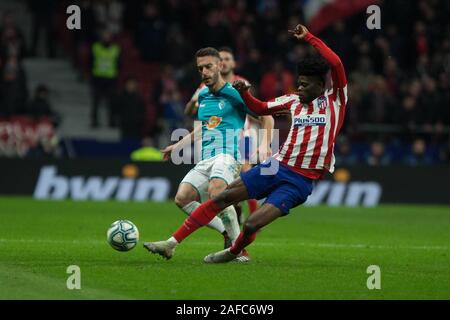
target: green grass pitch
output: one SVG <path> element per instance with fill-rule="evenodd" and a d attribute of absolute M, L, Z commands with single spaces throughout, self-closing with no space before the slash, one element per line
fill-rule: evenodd
<path fill-rule="evenodd" d="M 253 261 L 246 264 L 205 265 L 202 260 L 206 254 L 223 248 L 222 237 L 212 230 L 205 228 L 194 234 L 178 247 L 174 258 L 168 261 L 147 252 L 142 246 L 143 241 L 167 239 L 186 217 L 173 203 L 144 203 L 49 201 L 37 201 L 27 198 L 2 198 L 0 200 L 0 299 L 450 299 L 450 208 L 443 206 L 416 206 L 384 205 L 376 208 L 312 207 L 299 207 L 263 230 L 249 249 Z M 106 231 L 110 224 L 117 219 L 129 219 L 138 226 L 141 237 L 138 247 L 128 252 L 116 252 L 106 242 Z M 81 290 L 68 290 L 65 283 L 69 276 L 66 272 L 68 265 L 78 265 L 81 269 Z M 369 290 L 366 285 L 368 265 L 379 265 L 381 272 L 381 290 Z"/>

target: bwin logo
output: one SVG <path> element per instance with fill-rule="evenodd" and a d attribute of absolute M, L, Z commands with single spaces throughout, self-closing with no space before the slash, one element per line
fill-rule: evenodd
<path fill-rule="evenodd" d="M 349 170 L 340 167 L 334 174 L 335 181 L 326 181 L 326 180 L 318 182 L 313 191 L 306 201 L 305 205 L 317 205 L 325 203 L 330 206 L 334 206 L 343 205 L 352 207 L 357 206 L 372 207 L 378 205 L 382 194 L 382 187 L 377 181 L 351 181 L 351 174 Z"/>
<path fill-rule="evenodd" d="M 326 124 L 326 120 L 325 116 L 312 116 L 308 115 L 308 116 L 294 119 L 294 126 L 300 127 L 303 126 L 313 126 L 317 125 L 319 126 L 323 126 Z"/>
<path fill-rule="evenodd" d="M 145 201 L 149 200 L 156 201 L 164 201 L 168 198 L 170 190 L 170 183 L 168 179 L 160 177 L 154 178 L 142 178 L 136 179 L 133 177 L 109 177 L 103 178 L 98 176 L 86 177 L 79 176 L 69 177 L 58 175 L 56 166 L 44 166 L 41 169 L 34 193 L 34 198 L 39 199 L 52 199 L 59 200 L 69 198 L 75 200 L 102 200 L 115 199 L 119 201 L 126 201 L 130 200 L 139 201 Z M 131 169 L 131 166 L 125 166 L 123 171 L 126 176 L 126 169 Z M 134 168 L 135 172 L 138 168 Z"/>
<path fill-rule="evenodd" d="M 342 205 L 352 207 L 358 206 L 369 207 L 378 206 L 382 192 L 382 188 L 378 183 L 374 181 L 360 182 L 356 181 L 347 183 L 327 181 L 319 181 L 315 187 L 312 193 L 308 198 L 305 205 L 312 206 L 322 204 L 326 204 L 330 206 L 338 206 Z"/>

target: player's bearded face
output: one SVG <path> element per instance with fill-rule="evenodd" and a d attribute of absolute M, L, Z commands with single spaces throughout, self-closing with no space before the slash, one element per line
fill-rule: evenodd
<path fill-rule="evenodd" d="M 201 76 L 203 83 L 207 86 L 213 86 L 218 80 L 222 67 L 221 61 L 215 57 L 208 56 L 202 57 L 197 58 L 197 68 Z"/>
<path fill-rule="evenodd" d="M 223 75 L 227 75 L 232 71 L 233 71 L 235 67 L 235 63 L 233 55 L 228 52 L 223 52 L 223 50 L 220 54 L 222 62 L 222 67 L 221 74 Z"/>
<path fill-rule="evenodd" d="M 322 82 L 315 77 L 311 76 L 299 76 L 297 83 L 298 85 L 297 89 L 297 93 L 302 103 L 308 103 L 312 101 L 323 93 L 324 88 Z"/>

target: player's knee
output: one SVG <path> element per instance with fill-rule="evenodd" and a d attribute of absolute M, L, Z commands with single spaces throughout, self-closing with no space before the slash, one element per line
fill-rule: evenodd
<path fill-rule="evenodd" d="M 225 190 L 226 186 L 216 183 L 211 183 L 208 188 L 208 193 L 210 198 L 214 198 L 220 194 L 221 192 Z"/>
<path fill-rule="evenodd" d="M 217 194 L 216 196 L 212 197 L 217 205 L 222 208 L 225 208 L 232 204 L 233 204 L 233 202 L 230 196 L 230 192 L 227 190 L 223 190 L 223 191 Z"/>
<path fill-rule="evenodd" d="M 183 208 L 184 207 L 194 200 L 190 197 L 188 195 L 182 194 L 177 193 L 175 197 L 175 203 L 179 208 Z"/>

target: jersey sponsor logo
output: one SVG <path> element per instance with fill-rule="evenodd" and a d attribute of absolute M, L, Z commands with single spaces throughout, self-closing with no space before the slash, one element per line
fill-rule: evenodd
<path fill-rule="evenodd" d="M 325 96 L 321 96 L 317 98 L 317 102 L 318 108 L 322 110 L 326 108 L 328 104 L 327 103 L 327 98 Z"/>
<path fill-rule="evenodd" d="M 222 118 L 217 116 L 213 116 L 209 118 L 210 119 L 206 121 L 206 125 L 207 129 L 213 129 L 217 127 L 221 122 L 222 120 Z"/>
<path fill-rule="evenodd" d="M 207 105 L 204 103 L 200 103 L 199 106 L 199 108 L 205 107 Z"/>
<path fill-rule="evenodd" d="M 324 115 L 307 115 L 300 117 L 294 118 L 294 126 L 296 127 L 317 126 L 322 126 L 326 125 L 326 116 Z"/>

